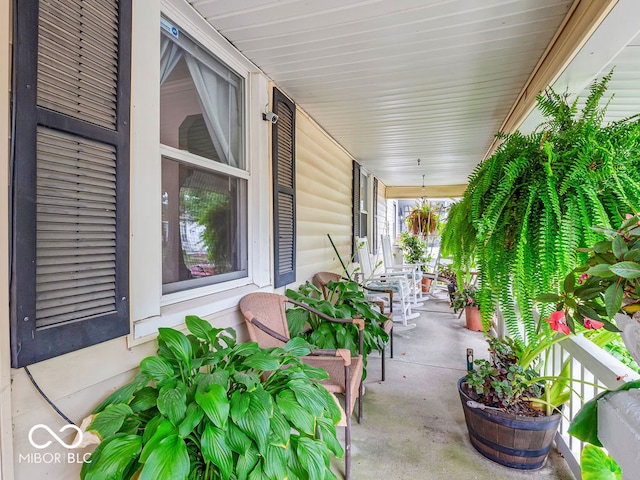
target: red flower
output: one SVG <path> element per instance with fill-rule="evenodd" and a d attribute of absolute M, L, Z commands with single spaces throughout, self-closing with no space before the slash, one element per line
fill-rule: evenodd
<path fill-rule="evenodd" d="M 551 313 L 550 318 L 543 319 L 548 322 L 551 328 L 555 331 L 561 332 L 567 335 L 569 335 L 571 332 L 564 320 L 564 312 L 565 311 L 562 310 Z"/>
<path fill-rule="evenodd" d="M 586 329 L 599 329 L 603 328 L 604 324 L 605 323 L 595 320 L 591 319 L 587 317 L 584 317 L 584 320 L 583 324 Z"/>
<path fill-rule="evenodd" d="M 581 284 L 589 278 L 589 275 L 586 273 L 585 273 L 579 276 L 578 283 Z"/>

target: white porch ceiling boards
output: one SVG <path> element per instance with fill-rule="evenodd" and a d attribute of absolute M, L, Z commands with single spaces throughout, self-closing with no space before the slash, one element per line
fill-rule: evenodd
<path fill-rule="evenodd" d="M 483 157 L 513 104 L 570 8 L 573 0 L 189 0 L 194 8 L 292 98 L 367 169 L 388 186 L 420 186 L 425 173 L 425 185 L 450 185 L 466 183 L 467 176 Z"/>

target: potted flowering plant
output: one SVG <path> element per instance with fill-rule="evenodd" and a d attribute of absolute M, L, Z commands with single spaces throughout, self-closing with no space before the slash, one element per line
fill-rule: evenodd
<path fill-rule="evenodd" d="M 482 331 L 484 330 L 479 311 L 479 304 L 477 298 L 477 289 L 473 286 L 467 286 L 459 290 L 455 291 L 452 296 L 452 307 L 455 313 L 457 313 L 464 309 L 467 328 L 474 331 Z"/>
<path fill-rule="evenodd" d="M 556 333 L 555 325 L 559 332 L 564 332 L 563 319 L 558 315 L 554 314 L 537 323 L 537 335 L 524 341 L 507 337 L 489 339 L 490 360 L 479 359 L 474 362 L 475 368 L 458 381 L 458 388 L 472 445 L 484 456 L 503 465 L 520 469 L 537 469 L 545 463 L 561 418 L 562 405 L 570 398 L 570 363 L 566 360 L 558 375 L 553 376 L 547 371 L 553 345 L 570 337 L 562 333 Z M 599 324 L 593 324 L 590 328 L 598 328 Z"/>

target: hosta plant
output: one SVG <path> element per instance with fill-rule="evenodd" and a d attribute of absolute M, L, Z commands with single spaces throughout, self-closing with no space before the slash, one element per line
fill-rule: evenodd
<path fill-rule="evenodd" d="M 215 479 L 335 479 L 329 468 L 330 454 L 341 456 L 344 452 L 336 437 L 335 425 L 340 420 L 340 410 L 332 396 L 315 381 L 327 377 L 326 371 L 311 368 L 300 361 L 299 356 L 309 353 L 309 345 L 299 337 L 277 349 L 261 349 L 254 343 L 236 343 L 234 331 L 213 328 L 209 323 L 195 316 L 187 316 L 186 324 L 190 333 L 186 335 L 174 329 L 159 328 L 158 355 L 143 359 L 135 379 L 109 396 L 95 410 L 87 430 L 100 438 L 101 442 L 81 471 L 82 480 L 109 480 L 132 479 L 146 480 Z"/>
<path fill-rule="evenodd" d="M 326 287 L 331 299 L 324 299 L 321 291 L 309 282 L 300 286 L 297 291 L 289 289 L 285 292 L 288 298 L 307 304 L 329 317 L 346 319 L 363 318 L 365 326 L 363 332 L 363 354 L 365 365 L 364 377 L 366 377 L 366 363 L 368 354 L 375 350 L 381 351 L 390 338 L 381 326 L 388 319 L 375 308 L 375 304 L 367 299 L 357 283 L 352 281 L 344 281 L 336 282 L 332 281 L 327 283 Z M 333 349 L 342 348 L 349 349 L 353 355 L 358 355 L 358 345 L 359 333 L 357 327 L 352 324 L 341 324 L 324 321 L 316 315 L 309 311 L 301 308 L 291 308 L 286 312 L 289 329 L 291 337 L 302 337 L 319 349 Z"/>

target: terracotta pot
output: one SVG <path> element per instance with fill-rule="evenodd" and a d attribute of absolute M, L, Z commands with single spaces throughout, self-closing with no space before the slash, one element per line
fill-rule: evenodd
<path fill-rule="evenodd" d="M 432 280 L 433 279 L 423 277 L 421 286 L 422 288 L 422 292 L 425 293 L 429 292 Z"/>
<path fill-rule="evenodd" d="M 479 307 L 475 306 L 476 307 L 465 307 L 466 328 L 473 331 L 482 331 L 484 330 L 479 310 Z"/>
<path fill-rule="evenodd" d="M 562 417 L 559 412 L 550 416 L 531 417 L 519 416 L 495 410 L 482 410 L 478 408 L 471 408 L 467 402 L 471 400 L 462 389 L 462 384 L 466 382 L 466 377 L 462 377 L 458 382 L 458 389 L 464 412 L 470 440 L 477 451 L 486 457 L 500 464 L 513 468 L 528 470 L 541 468 L 545 463 L 557 430 Z"/>

